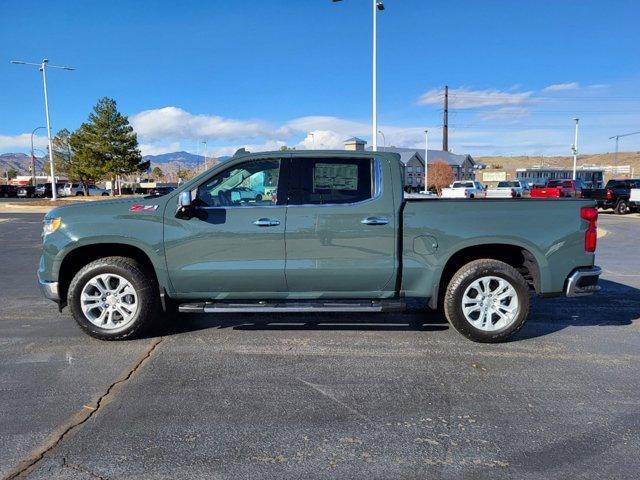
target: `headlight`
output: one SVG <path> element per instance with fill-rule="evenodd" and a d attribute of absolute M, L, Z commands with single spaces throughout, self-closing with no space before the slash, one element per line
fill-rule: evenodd
<path fill-rule="evenodd" d="M 61 219 L 60 217 L 57 217 L 53 218 L 45 218 L 44 220 L 43 231 L 43 236 L 45 236 L 54 232 L 61 226 Z"/>

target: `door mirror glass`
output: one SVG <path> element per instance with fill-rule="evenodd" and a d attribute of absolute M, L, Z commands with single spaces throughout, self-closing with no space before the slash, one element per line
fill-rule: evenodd
<path fill-rule="evenodd" d="M 189 191 L 184 191 L 180 193 L 178 200 L 178 204 L 181 208 L 185 209 L 191 206 L 191 192 Z"/>

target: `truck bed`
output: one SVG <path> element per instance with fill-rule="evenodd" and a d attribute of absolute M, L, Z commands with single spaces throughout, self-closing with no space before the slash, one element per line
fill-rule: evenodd
<path fill-rule="evenodd" d="M 461 248 L 479 248 L 505 244 L 516 245 L 529 252 L 537 262 L 541 272 L 538 282 L 539 293 L 552 295 L 562 292 L 566 278 L 576 266 L 576 258 L 579 266 L 593 266 L 594 255 L 585 252 L 584 241 L 587 223 L 580 218 L 580 207 L 594 206 L 594 201 L 579 199 L 480 199 L 467 202 L 463 199 L 442 199 L 432 201 L 410 198 L 405 200 L 402 216 L 402 289 L 407 297 L 424 290 L 426 284 L 439 277 L 448 259 Z"/>

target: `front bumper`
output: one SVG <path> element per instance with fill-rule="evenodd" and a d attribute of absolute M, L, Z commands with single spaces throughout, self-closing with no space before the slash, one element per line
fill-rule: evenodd
<path fill-rule="evenodd" d="M 593 267 L 585 267 L 579 268 L 574 271 L 568 276 L 565 289 L 566 296 L 571 297 L 591 295 L 601 289 L 597 284 L 602 271 L 600 267 L 595 266 Z"/>
<path fill-rule="evenodd" d="M 38 278 L 39 285 L 42 292 L 45 297 L 56 302 L 60 302 L 59 289 L 59 282 L 50 282 L 44 281 Z"/>

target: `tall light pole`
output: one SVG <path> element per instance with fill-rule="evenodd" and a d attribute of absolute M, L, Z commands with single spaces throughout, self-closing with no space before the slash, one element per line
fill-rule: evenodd
<path fill-rule="evenodd" d="M 206 171 L 207 169 L 207 141 L 206 139 L 201 142 L 204 144 L 204 165 Z"/>
<path fill-rule="evenodd" d="M 615 147 L 614 160 L 614 164 L 618 163 L 617 162 L 618 153 L 619 139 L 619 138 L 633 135 L 640 134 L 640 131 L 630 133 L 617 135 L 608 138 L 611 139 L 615 139 Z"/>
<path fill-rule="evenodd" d="M 372 144 L 372 151 L 377 151 L 377 81 L 377 11 L 382 11 L 386 8 L 381 0 L 372 0 L 373 9 L 372 10 L 372 124 L 371 128 Z M 332 0 L 334 4 L 343 0 Z"/>
<path fill-rule="evenodd" d="M 32 166 L 32 184 L 35 188 L 36 184 L 35 160 L 34 147 L 34 143 L 33 139 L 34 135 L 37 130 L 45 128 L 46 127 L 41 126 L 37 127 L 32 131 L 31 136 L 31 154 Z"/>
<path fill-rule="evenodd" d="M 384 134 L 381 130 L 378 130 L 378 134 L 380 134 L 382 136 L 383 140 L 383 148 L 386 147 L 386 138 Z"/>
<path fill-rule="evenodd" d="M 428 191 L 428 130 L 425 130 L 425 182 L 424 189 L 427 193 Z"/>
<path fill-rule="evenodd" d="M 74 68 L 66 66 L 50 65 L 48 59 L 43 59 L 41 63 L 37 63 L 13 60 L 11 63 L 25 65 L 38 66 L 43 78 L 45 110 L 49 152 L 50 170 L 52 182 L 52 201 L 57 200 L 57 193 L 55 175 L 53 154 L 50 119 L 48 101 L 48 96 L 46 76 L 46 68 L 55 68 L 72 71 L 76 69 Z"/>
<path fill-rule="evenodd" d="M 315 137 L 314 133 L 310 132 L 309 135 L 311 136 L 312 142 L 312 146 L 314 150 L 315 148 Z"/>
<path fill-rule="evenodd" d="M 575 124 L 575 133 L 574 142 L 572 146 L 573 158 L 573 172 L 572 179 L 576 181 L 577 173 L 577 166 L 578 144 L 578 134 L 579 122 L 579 118 L 574 118 Z"/>

